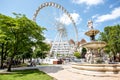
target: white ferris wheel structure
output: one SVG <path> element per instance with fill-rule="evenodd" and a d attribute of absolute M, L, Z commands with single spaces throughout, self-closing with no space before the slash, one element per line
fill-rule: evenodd
<path fill-rule="evenodd" d="M 51 44 L 52 44 L 50 51 L 50 54 L 53 55 L 54 59 L 55 57 L 56 59 L 58 54 L 63 55 L 69 55 L 73 54 L 74 50 L 74 47 L 75 49 L 76 45 L 70 45 L 69 42 L 67 33 L 67 29 L 65 25 L 65 24 L 62 23 L 58 21 L 55 21 L 55 28 L 57 31 L 56 35 L 54 39 L 54 42 L 53 40 Z M 33 21 L 36 21 L 36 18 L 41 10 L 42 9 L 46 7 L 54 7 L 58 9 L 59 9 L 68 16 L 71 21 L 73 25 L 74 30 L 76 39 L 76 43 L 78 40 L 78 33 L 77 28 L 75 22 L 69 12 L 62 6 L 56 3 L 52 2 L 46 2 L 42 4 L 41 4 L 35 12 L 33 17 Z"/>

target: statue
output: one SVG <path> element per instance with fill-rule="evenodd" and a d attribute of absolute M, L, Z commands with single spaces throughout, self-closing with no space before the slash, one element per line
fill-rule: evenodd
<path fill-rule="evenodd" d="M 88 21 L 88 25 L 87 25 L 89 29 L 93 29 L 93 22 L 94 21 L 90 20 Z"/>
<path fill-rule="evenodd" d="M 92 63 L 92 53 L 89 51 L 88 51 L 85 56 L 86 60 L 86 62 L 91 63 Z"/>

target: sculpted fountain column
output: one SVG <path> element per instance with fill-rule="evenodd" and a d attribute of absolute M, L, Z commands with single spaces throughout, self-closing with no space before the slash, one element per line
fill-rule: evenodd
<path fill-rule="evenodd" d="M 85 35 L 89 36 L 90 38 L 90 42 L 83 44 L 82 46 L 86 48 L 87 49 L 86 60 L 88 63 L 96 63 L 95 59 L 99 56 L 100 58 L 100 52 L 99 54 L 98 49 L 102 49 L 105 45 L 106 47 L 106 43 L 103 41 L 97 41 L 96 42 L 95 37 L 99 32 L 100 31 L 93 28 L 93 23 L 90 19 L 90 22 L 89 20 L 87 25 L 89 29 L 86 33 L 85 31 Z"/>

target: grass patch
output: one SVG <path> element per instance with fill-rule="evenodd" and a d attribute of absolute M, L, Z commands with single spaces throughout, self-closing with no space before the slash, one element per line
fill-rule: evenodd
<path fill-rule="evenodd" d="M 34 70 L 16 70 L 12 72 L 14 73 L 8 74 L 4 74 L 0 75 L 0 80 L 55 80 L 53 79 L 55 78 L 51 77 L 45 73 L 36 69 L 32 69 Z"/>

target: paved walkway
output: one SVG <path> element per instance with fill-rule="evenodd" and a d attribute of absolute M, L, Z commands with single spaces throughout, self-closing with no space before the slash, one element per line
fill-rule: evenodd
<path fill-rule="evenodd" d="M 71 68 L 71 66 L 69 65 L 62 65 L 58 66 L 51 66 L 42 68 L 42 67 L 38 69 L 45 72 L 49 75 L 56 78 L 58 80 L 120 80 L 120 74 L 116 76 L 109 77 L 105 77 L 93 76 L 84 75 L 77 73 L 76 69 Z"/>
<path fill-rule="evenodd" d="M 78 72 L 74 69 L 70 67 L 72 66 L 68 65 L 52 65 L 48 66 L 43 66 L 31 67 L 17 68 L 13 68 L 14 70 L 27 69 L 36 69 L 36 68 L 40 70 L 41 71 L 43 71 L 49 75 L 57 79 L 58 80 L 120 80 L 120 74 L 116 76 L 110 77 L 104 77 L 92 76 L 84 75 L 77 73 Z"/>

